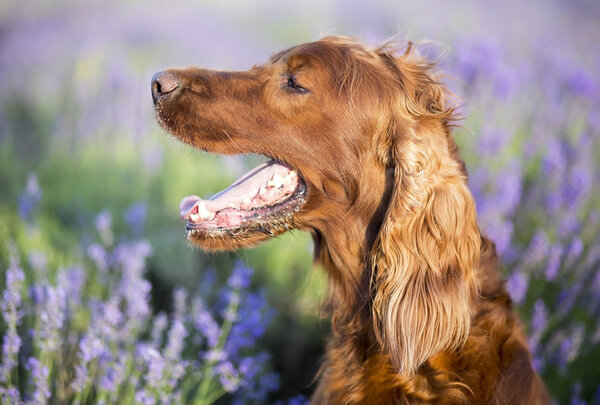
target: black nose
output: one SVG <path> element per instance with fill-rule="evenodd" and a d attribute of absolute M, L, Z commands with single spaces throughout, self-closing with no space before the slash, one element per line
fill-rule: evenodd
<path fill-rule="evenodd" d="M 151 85 L 154 104 L 157 103 L 161 96 L 171 93 L 180 87 L 180 82 L 176 75 L 172 73 L 168 72 L 159 72 L 154 75 L 152 79 L 152 85 Z"/>

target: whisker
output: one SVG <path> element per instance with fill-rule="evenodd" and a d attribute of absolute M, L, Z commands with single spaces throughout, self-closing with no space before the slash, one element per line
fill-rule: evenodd
<path fill-rule="evenodd" d="M 223 133 L 227 136 L 236 149 L 238 150 L 240 154 L 244 154 L 245 152 L 240 148 L 228 133 L 226 129 L 223 129 Z"/>

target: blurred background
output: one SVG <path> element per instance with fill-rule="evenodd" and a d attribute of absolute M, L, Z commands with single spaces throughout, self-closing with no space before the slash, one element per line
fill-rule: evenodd
<path fill-rule="evenodd" d="M 356 0 L 285 2 L 271 0 L 175 1 L 24 1 L 2 0 L 0 8 L 0 287 L 15 251 L 30 283 L 41 278 L 54 280 L 61 269 L 90 256 L 89 246 L 102 237 L 102 218 L 109 218 L 111 239 L 126 234 L 144 238 L 152 247 L 145 276 L 151 285 L 151 304 L 153 313 L 173 311 L 173 291 L 183 286 L 190 295 L 198 294 L 207 273 L 214 274 L 214 285 L 223 284 L 237 260 L 254 269 L 252 287 L 262 290 L 274 315 L 265 335 L 256 343 L 270 353 L 271 368 L 279 375 L 278 388 L 270 393 L 269 402 L 311 392 L 329 322 L 322 308 L 326 284 L 321 269 L 313 268 L 310 236 L 294 231 L 252 250 L 210 255 L 186 245 L 177 207 L 182 196 L 223 188 L 255 163 L 251 157 L 216 157 L 194 150 L 172 139 L 155 124 L 149 82 L 154 73 L 169 67 L 196 65 L 225 70 L 246 70 L 284 48 L 331 34 L 351 35 L 373 46 L 391 38 L 430 41 L 423 51 L 436 57 L 442 55 L 441 67 L 448 73 L 451 88 L 465 101 L 462 109 L 467 118 L 455 133 L 470 173 L 470 185 L 477 199 L 481 229 L 495 240 L 503 261 L 502 272 L 528 332 L 536 366 L 558 403 L 600 403 L 600 189 L 600 50 L 600 5 L 594 0 L 556 1 L 360 1 Z"/>

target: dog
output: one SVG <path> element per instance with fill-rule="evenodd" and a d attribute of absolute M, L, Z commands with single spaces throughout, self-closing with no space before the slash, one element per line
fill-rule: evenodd
<path fill-rule="evenodd" d="M 270 159 L 207 201 L 192 195 L 181 200 L 180 213 L 186 224 L 187 240 L 207 250 L 231 250 L 255 245 L 294 228 L 311 232 L 315 247 L 315 259 L 327 271 L 332 330 L 311 402 L 315 404 L 546 404 L 549 400 L 542 382 L 534 370 L 524 334 L 498 270 L 498 259 L 494 245 L 479 230 L 474 199 L 467 185 L 467 172 L 451 133 L 459 117 L 433 63 L 419 56 L 410 42 L 403 52 L 396 52 L 388 45 L 372 49 L 351 38 L 335 36 L 290 48 L 272 56 L 268 62 L 243 72 L 214 71 L 198 68 L 170 69 L 156 74 L 152 80 L 152 93 L 158 123 L 176 138 L 196 148 L 216 154 L 258 153 Z"/>

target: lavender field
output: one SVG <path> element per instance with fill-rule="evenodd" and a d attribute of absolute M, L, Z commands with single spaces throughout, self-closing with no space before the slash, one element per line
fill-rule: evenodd
<path fill-rule="evenodd" d="M 511 0 L 496 4 L 472 0 L 412 2 L 306 1 L 297 4 L 271 1 L 174 2 L 72 0 L 28 2 L 9 0 L 0 3 L 0 299 L 0 402 L 4 404 L 76 404 L 263 403 L 302 404 L 310 395 L 329 322 L 321 305 L 326 285 L 321 269 L 313 269 L 310 236 L 296 231 L 252 250 L 214 255 L 191 249 L 185 242 L 177 205 L 183 196 L 225 187 L 252 164 L 254 157 L 215 157 L 191 149 L 170 138 L 154 121 L 149 81 L 154 73 L 171 66 L 200 65 L 218 69 L 247 69 L 280 49 L 329 34 L 352 35 L 374 46 L 390 38 L 425 40 L 422 52 L 440 58 L 450 86 L 462 99 L 465 120 L 455 134 L 469 172 L 482 230 L 494 240 L 501 255 L 507 287 L 524 322 L 536 366 L 557 404 L 600 404 L 600 60 L 600 8 L 594 0 L 521 2 Z"/>

